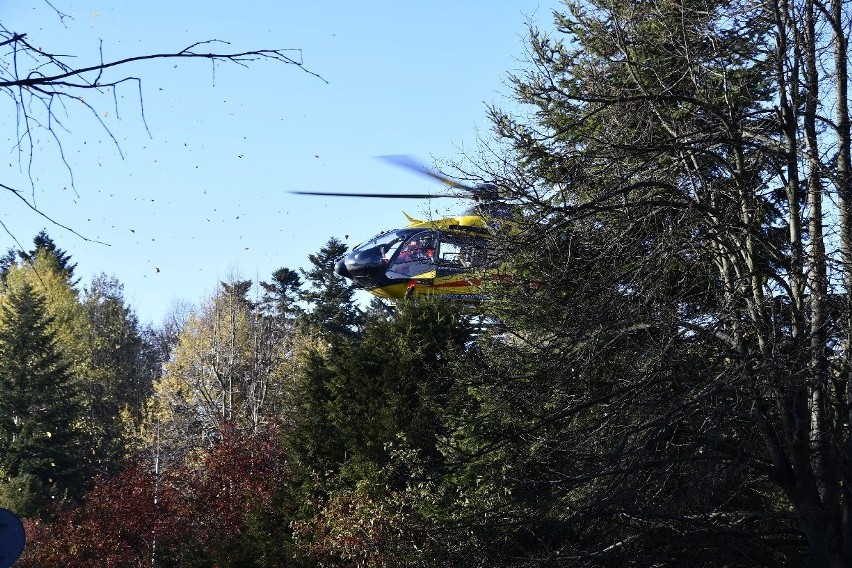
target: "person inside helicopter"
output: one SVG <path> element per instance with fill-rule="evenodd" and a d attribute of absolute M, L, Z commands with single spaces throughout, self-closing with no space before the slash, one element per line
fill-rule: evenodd
<path fill-rule="evenodd" d="M 401 248 L 391 263 L 386 275 L 390 278 L 405 278 L 434 271 L 435 249 L 435 235 L 429 230 L 414 236 Z"/>

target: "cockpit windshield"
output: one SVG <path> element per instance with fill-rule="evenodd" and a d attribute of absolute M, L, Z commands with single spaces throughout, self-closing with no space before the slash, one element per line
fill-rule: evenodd
<path fill-rule="evenodd" d="M 398 229 L 383 233 L 355 247 L 353 251 L 357 252 L 378 249 L 381 254 L 382 259 L 386 261 L 390 259 L 402 243 L 418 230 L 415 229 Z"/>

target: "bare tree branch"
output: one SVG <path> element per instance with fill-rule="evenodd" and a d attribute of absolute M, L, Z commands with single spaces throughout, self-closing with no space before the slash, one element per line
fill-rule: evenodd
<path fill-rule="evenodd" d="M 0 89 L 15 106 L 16 126 L 16 140 L 14 148 L 18 151 L 19 171 L 26 172 L 30 185 L 30 199 L 25 198 L 19 189 L 0 183 L 1 188 L 11 192 L 31 209 L 56 225 L 85 237 L 58 222 L 40 210 L 36 201 L 36 185 L 33 172 L 36 141 L 35 131 L 45 131 L 58 149 L 59 157 L 70 179 L 70 187 L 76 192 L 73 172 L 64 148 L 64 136 L 71 133 L 64 121 L 72 110 L 71 103 L 82 106 L 94 118 L 109 138 L 123 160 L 124 151 L 94 102 L 87 100 L 86 94 L 112 95 L 113 112 L 118 116 L 119 110 L 117 91 L 129 83 L 135 84 L 142 121 L 146 131 L 151 136 L 145 116 L 141 78 L 123 71 L 130 65 L 141 62 L 176 59 L 187 60 L 207 60 L 211 62 L 215 79 L 216 64 L 231 63 L 245 67 L 261 61 L 294 66 L 311 76 L 326 82 L 321 76 L 305 67 L 299 49 L 265 49 L 234 51 L 213 48 L 230 46 L 228 42 L 217 40 L 198 41 L 178 51 L 143 54 L 109 61 L 104 58 L 103 44 L 99 44 L 99 59 L 95 64 L 75 65 L 73 55 L 54 53 L 31 43 L 26 33 L 13 32 L 0 23 Z M 47 2 L 63 23 L 68 16 Z"/>

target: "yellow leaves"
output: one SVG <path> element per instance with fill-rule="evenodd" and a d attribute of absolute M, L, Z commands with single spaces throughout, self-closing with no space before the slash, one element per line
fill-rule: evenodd
<path fill-rule="evenodd" d="M 188 384 L 181 380 L 179 376 L 174 374 L 166 373 L 161 379 L 154 384 L 154 396 L 152 400 L 153 404 L 149 407 L 153 417 L 158 418 L 162 421 L 167 422 L 172 419 L 172 415 L 176 409 L 186 406 L 193 391 Z"/>
<path fill-rule="evenodd" d="M 284 404 L 286 385 L 291 385 L 296 366 L 294 338 L 290 335 L 280 336 L 281 330 L 273 331 L 264 318 L 258 316 L 244 296 L 246 290 L 228 293 L 228 285 L 240 290 L 235 280 L 218 291 L 186 319 L 171 358 L 165 365 L 162 378 L 155 384 L 145 428 L 149 439 L 156 427 L 171 437 L 166 444 L 178 445 L 182 443 L 177 437 L 180 432 L 216 432 L 225 421 L 241 427 L 253 429 L 280 410 Z M 198 436 L 191 443 L 199 443 Z"/>
<path fill-rule="evenodd" d="M 67 276 L 57 267 L 56 258 L 41 250 L 33 260 L 31 264 L 13 265 L 7 277 L 7 289 L 17 289 L 26 282 L 45 297 L 47 311 L 53 319 L 51 329 L 56 335 L 63 352 L 77 369 L 82 369 L 90 359 L 86 340 L 90 334 L 90 323 L 78 298 L 78 292 L 69 284 Z"/>

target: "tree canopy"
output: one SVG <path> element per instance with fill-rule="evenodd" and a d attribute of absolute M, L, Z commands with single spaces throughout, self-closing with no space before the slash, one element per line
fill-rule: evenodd
<path fill-rule="evenodd" d="M 847 219 L 849 121 L 843 105 L 825 104 L 819 93 L 847 74 L 845 50 L 832 52 L 832 45 L 846 45 L 841 24 L 849 18 L 839 3 L 633 2 L 568 3 L 556 20 L 560 38 L 534 29 L 531 38 L 532 69 L 513 78 L 516 97 L 533 112 L 515 117 L 494 107 L 490 114 L 516 168 L 503 184 L 525 214 L 502 244 L 519 272 L 546 283 L 538 292 L 507 290 L 497 313 L 519 340 L 511 346 L 497 345 L 483 362 L 484 376 L 498 378 L 488 389 L 490 405 L 512 405 L 511 416 L 489 415 L 498 436 L 484 441 L 516 448 L 524 472 L 512 494 L 533 490 L 535 507 L 523 515 L 532 535 L 546 522 L 548 539 L 527 544 L 539 555 L 580 558 L 583 562 L 694 563 L 714 565 L 811 563 L 837 567 L 849 562 L 847 476 L 849 299 Z"/>
<path fill-rule="evenodd" d="M 44 296 L 25 280 L 19 285 L 11 289 L 0 305 L 0 389 L 3 393 L 0 399 L 0 485 L 0 503 L 29 516 L 41 514 L 53 503 L 80 496 L 83 481 L 79 468 L 83 454 L 82 433 L 79 428 L 79 394 L 74 383 L 70 364 L 60 349 L 55 331 L 50 327 L 53 319 L 48 313 Z"/>
<path fill-rule="evenodd" d="M 845 2 L 632 1 L 565 2 L 550 31 L 530 29 L 529 65 L 510 77 L 517 106 L 488 109 L 496 137 L 477 163 L 492 179 L 514 217 L 496 227 L 488 240 L 508 276 L 490 285 L 474 319 L 466 307 L 436 298 L 404 301 L 389 311 L 359 308 L 352 288 L 333 271 L 346 246 L 333 238 L 307 259 L 307 269 L 279 268 L 258 284 L 235 275 L 192 310 L 153 333 L 140 332 L 116 282 L 101 278 L 79 291 L 68 254 L 53 246 L 5 259 L 0 297 L 0 379 L 0 433 L 7 448 L 18 442 L 15 409 L 25 404 L 14 377 L 74 386 L 75 397 L 28 393 L 40 410 L 53 404 L 76 417 L 38 422 L 32 431 L 54 431 L 53 422 L 73 424 L 87 450 L 92 440 L 116 441 L 130 462 L 96 471 L 80 456 L 89 491 L 55 517 L 26 519 L 35 538 L 21 565 L 34 567 L 59 554 L 70 566 L 112 561 L 150 564 L 296 566 L 806 566 L 835 568 L 852 564 L 852 500 L 848 487 L 852 462 L 852 261 L 852 141 L 847 103 L 849 11 Z M 26 463 L 45 464 L 51 449 L 41 445 L 36 460 L 0 459 L 8 483 Z M 24 352 L 32 369 L 15 374 Z M 46 484 L 43 468 L 24 471 Z M 60 535 L 85 543 L 72 550 Z M 27 350 L 2 347 L 20 340 Z M 90 537 L 101 531 L 109 547 Z"/>

